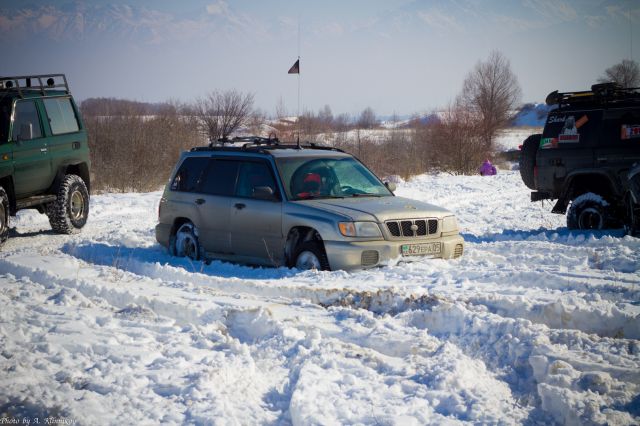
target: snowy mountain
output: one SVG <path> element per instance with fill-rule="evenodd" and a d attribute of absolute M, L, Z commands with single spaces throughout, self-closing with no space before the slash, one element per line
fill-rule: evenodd
<path fill-rule="evenodd" d="M 13 419 L 54 417 L 83 424 L 211 424 L 513 424 L 639 424 L 640 377 L 640 241 L 616 231 L 588 233 L 567 231 L 561 216 L 551 214 L 549 206 L 532 203 L 518 173 L 501 171 L 494 177 L 423 175 L 401 184 L 396 194 L 442 205 L 456 212 L 467 245 L 465 254 L 457 260 L 428 259 L 352 273 L 253 268 L 214 261 L 208 264 L 170 257 L 155 241 L 154 230 L 160 193 L 99 195 L 92 197 L 90 221 L 81 233 L 69 236 L 52 234 L 45 216 L 22 210 L 14 222 L 15 228 L 0 255 L 0 418 Z"/>

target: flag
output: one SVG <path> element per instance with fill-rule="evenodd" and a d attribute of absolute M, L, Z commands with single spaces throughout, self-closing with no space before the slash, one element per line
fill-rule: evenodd
<path fill-rule="evenodd" d="M 289 74 L 300 74 L 300 66 L 299 62 L 300 60 L 298 59 L 289 70 L 288 73 Z"/>

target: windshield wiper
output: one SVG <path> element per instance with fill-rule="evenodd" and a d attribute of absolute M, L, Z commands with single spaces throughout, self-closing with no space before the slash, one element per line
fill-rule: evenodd
<path fill-rule="evenodd" d="M 355 193 L 351 195 L 353 196 L 351 197 L 380 197 L 383 196 L 379 194 L 367 193 Z"/>
<path fill-rule="evenodd" d="M 296 200 L 308 200 L 327 199 L 342 199 L 346 198 L 344 196 L 324 195 L 319 195 L 315 196 L 311 195 L 311 196 L 297 198 Z"/>

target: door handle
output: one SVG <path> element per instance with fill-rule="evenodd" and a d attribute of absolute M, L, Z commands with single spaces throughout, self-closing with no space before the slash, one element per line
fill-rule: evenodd
<path fill-rule="evenodd" d="M 45 153 L 49 150 L 45 147 L 44 147 L 39 150 L 43 153 Z"/>
<path fill-rule="evenodd" d="M 201 205 L 205 203 L 205 200 L 201 198 L 199 198 L 195 200 L 195 202 L 197 205 Z"/>
<path fill-rule="evenodd" d="M 246 205 L 242 203 L 237 203 L 233 206 L 237 209 L 240 210 L 246 207 Z"/>

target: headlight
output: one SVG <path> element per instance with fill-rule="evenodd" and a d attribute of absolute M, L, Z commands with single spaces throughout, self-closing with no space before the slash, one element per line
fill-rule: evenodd
<path fill-rule="evenodd" d="M 442 232 L 448 232 L 457 231 L 458 229 L 457 221 L 455 216 L 447 216 L 442 219 Z"/>
<path fill-rule="evenodd" d="M 379 227 L 376 222 L 339 222 L 339 229 L 342 235 L 350 237 L 382 237 Z"/>

